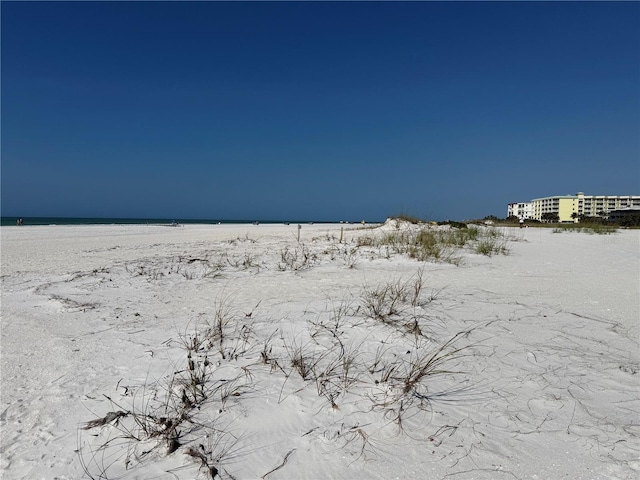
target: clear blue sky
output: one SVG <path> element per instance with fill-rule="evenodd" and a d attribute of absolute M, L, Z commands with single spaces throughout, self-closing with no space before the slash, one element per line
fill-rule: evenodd
<path fill-rule="evenodd" d="M 579 2 L 472 3 L 400 2 L 263 2 L 1 2 L 2 215 L 242 219 L 378 220 L 403 212 L 434 219 L 506 216 L 506 203 L 582 191 L 588 194 L 640 194 L 640 2 Z"/>

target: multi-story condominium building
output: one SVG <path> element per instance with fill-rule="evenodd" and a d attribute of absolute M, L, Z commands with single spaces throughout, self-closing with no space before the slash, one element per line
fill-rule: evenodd
<path fill-rule="evenodd" d="M 531 200 L 531 214 L 530 218 L 537 220 L 542 221 L 556 214 L 558 222 L 578 222 L 580 217 L 584 216 L 589 217 L 597 217 L 606 218 L 610 211 L 626 209 L 640 209 L 640 195 L 614 196 L 588 196 L 579 191 L 576 195 L 556 196 L 539 198 Z"/>
<path fill-rule="evenodd" d="M 517 217 L 521 219 L 528 219 L 532 218 L 533 212 L 533 206 L 531 202 L 525 202 L 521 203 L 512 203 L 508 204 L 508 211 L 507 216 L 509 217 L 513 216 Z"/>

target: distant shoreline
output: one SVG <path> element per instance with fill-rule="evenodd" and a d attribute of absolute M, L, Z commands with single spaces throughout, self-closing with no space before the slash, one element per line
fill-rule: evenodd
<path fill-rule="evenodd" d="M 16 226 L 18 219 L 22 218 L 23 226 L 69 225 L 159 225 L 188 224 L 207 224 L 211 225 L 220 224 L 305 224 L 311 223 L 332 224 L 344 223 L 349 224 L 359 223 L 362 221 L 338 220 L 264 220 L 247 219 L 235 220 L 213 219 L 193 219 L 171 218 L 108 218 L 60 217 L 22 217 L 9 216 L 1 218 L 0 226 Z M 381 223 L 381 221 L 373 221 L 365 220 L 369 223 Z"/>

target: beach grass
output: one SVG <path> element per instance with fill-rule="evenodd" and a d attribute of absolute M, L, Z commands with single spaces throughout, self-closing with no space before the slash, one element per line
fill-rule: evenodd
<path fill-rule="evenodd" d="M 360 458 L 373 448 L 370 441 L 383 424 L 395 426 L 401 434 L 414 435 L 421 425 L 408 420 L 418 411 L 431 409 L 429 378 L 440 375 L 464 375 L 458 362 L 467 352 L 469 331 L 459 332 L 438 345 L 425 332 L 433 332 L 433 325 L 427 326 L 426 306 L 435 301 L 435 295 L 425 293 L 425 273 L 421 268 L 413 276 L 362 289 L 359 302 L 328 299 L 326 308 L 307 323 L 307 327 L 292 334 L 283 329 L 248 328 L 248 314 L 240 315 L 229 294 L 216 299 L 211 318 L 205 318 L 191 333 L 178 335 L 177 345 L 182 351 L 182 362 L 175 364 L 166 378 L 138 386 L 127 404 L 110 399 L 111 410 L 86 422 L 81 431 L 92 432 L 98 429 L 99 444 L 82 441 L 78 448 L 87 477 L 94 479 L 117 478 L 124 464 L 127 470 L 140 468 L 158 456 L 177 455 L 179 451 L 193 460 L 196 467 L 212 480 L 221 474 L 228 475 L 229 456 L 239 439 L 228 428 L 241 400 L 257 391 L 265 391 L 267 384 L 281 384 L 281 389 L 273 394 L 273 402 L 280 404 L 295 396 L 313 406 L 314 397 L 324 399 L 329 410 L 315 414 L 331 423 L 330 411 L 343 411 L 346 420 L 354 414 L 354 424 L 336 439 L 354 445 Z M 369 424 L 355 420 L 363 415 L 349 412 L 356 398 L 365 417 L 372 417 Z M 396 338 L 395 345 L 384 346 L 390 334 Z M 397 354 L 401 351 L 411 352 L 409 356 Z M 371 330 L 377 324 L 383 328 Z"/>
<path fill-rule="evenodd" d="M 581 223 L 573 224 L 557 224 L 553 225 L 553 233 L 564 233 L 568 232 L 607 235 L 612 234 L 617 232 L 617 227 L 615 226 L 598 223 L 591 223 L 585 224 Z"/>
<path fill-rule="evenodd" d="M 488 256 L 499 254 L 508 256 L 509 250 L 507 243 L 510 239 L 502 229 L 489 227 L 469 226 L 455 226 L 451 225 L 435 226 L 428 224 L 410 224 L 413 228 L 401 228 L 402 220 L 396 220 L 398 228 L 385 232 L 381 235 L 368 235 L 360 236 L 357 241 L 359 246 L 366 246 L 386 249 L 394 254 L 402 254 L 419 261 L 448 263 L 458 265 L 462 263 L 462 253 L 469 251 Z"/>

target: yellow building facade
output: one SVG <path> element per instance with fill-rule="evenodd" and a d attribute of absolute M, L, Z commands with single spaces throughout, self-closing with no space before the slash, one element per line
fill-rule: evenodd
<path fill-rule="evenodd" d="M 553 197 L 547 197 L 532 200 L 533 215 L 532 218 L 536 220 L 542 221 L 546 219 L 548 214 L 553 214 L 557 215 L 557 221 L 562 222 L 573 222 L 572 214 L 577 211 L 577 207 L 576 202 L 577 198 L 572 196 L 557 196 Z"/>
<path fill-rule="evenodd" d="M 609 211 L 632 208 L 640 208 L 640 196 L 588 196 L 579 191 L 576 195 L 557 196 L 540 198 L 531 201 L 532 207 L 532 218 L 536 220 L 543 221 L 547 220 L 550 215 L 557 215 L 557 221 L 566 223 L 573 222 L 578 222 L 580 216 L 593 217 L 607 217 Z"/>

